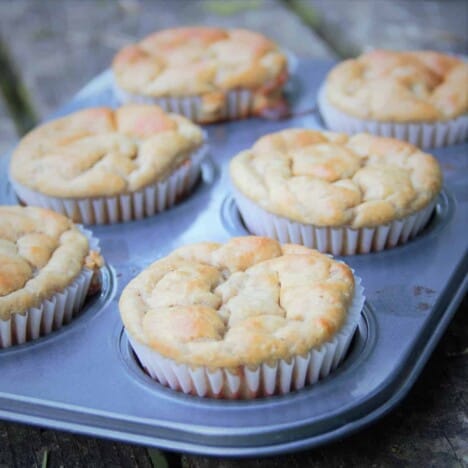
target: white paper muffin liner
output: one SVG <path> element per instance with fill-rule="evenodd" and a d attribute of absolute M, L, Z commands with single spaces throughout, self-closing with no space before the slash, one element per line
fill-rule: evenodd
<path fill-rule="evenodd" d="M 419 123 L 405 123 L 383 122 L 361 119 L 348 115 L 330 104 L 326 98 L 323 86 L 319 91 L 318 98 L 319 110 L 327 128 L 333 131 L 348 133 L 353 134 L 365 132 L 380 136 L 396 138 L 407 141 L 416 146 L 426 148 L 442 147 L 464 142 L 468 137 L 468 115 L 463 115 L 451 120 L 431 123 L 427 122 Z"/>
<path fill-rule="evenodd" d="M 22 344 L 46 335 L 68 323 L 79 313 L 87 296 L 94 272 L 84 267 L 76 278 L 63 290 L 54 294 L 50 298 L 43 300 L 39 306 L 27 309 L 25 313 L 13 313 L 9 320 L 0 320 L 0 349 Z M 100 251 L 98 239 L 93 237 L 91 231 L 85 230 L 82 226 L 78 226 L 80 230 L 88 238 L 89 250 Z"/>
<path fill-rule="evenodd" d="M 213 115 L 213 119 L 209 119 L 209 113 L 203 110 L 202 98 L 199 96 L 175 97 L 157 97 L 134 94 L 128 92 L 120 88 L 114 81 L 114 94 L 120 104 L 132 103 L 143 104 L 158 105 L 165 111 L 179 114 L 195 122 L 201 123 L 222 120 L 232 120 L 245 118 L 251 115 L 253 104 L 253 95 L 251 91 L 247 89 L 243 89 L 233 90 L 226 93 L 226 98 L 223 107 Z"/>
<path fill-rule="evenodd" d="M 380 251 L 403 244 L 417 235 L 425 227 L 433 212 L 436 204 L 436 198 L 429 203 L 426 207 L 406 217 L 394 221 L 385 225 L 369 228 L 352 229 L 348 227 L 320 227 L 293 221 L 281 216 L 270 213 L 259 206 L 234 188 L 233 192 L 235 201 L 241 216 L 248 231 L 253 234 L 273 238 L 283 243 L 290 243 L 301 244 L 307 247 L 316 249 L 322 252 L 337 255 L 345 255 L 362 254 Z"/>
<path fill-rule="evenodd" d="M 182 197 L 188 194 L 196 183 L 201 172 L 201 165 L 207 153 L 207 145 L 203 145 L 195 151 L 189 159 L 164 180 L 149 185 L 137 191 L 125 194 L 108 197 L 80 198 L 63 198 L 48 196 L 28 188 L 11 179 L 12 186 L 19 199 L 28 205 L 33 205 L 51 209 L 68 217 L 75 222 L 81 222 L 87 224 L 107 224 L 141 219 L 155 214 L 171 207 Z"/>
<path fill-rule="evenodd" d="M 163 385 L 177 391 L 202 397 L 206 397 L 230 399 L 250 399 L 277 394 L 285 394 L 315 383 L 329 374 L 340 364 L 345 356 L 357 328 L 365 300 L 363 288 L 359 277 L 355 276 L 355 293 L 344 324 L 337 334 L 329 341 L 316 348 L 311 349 L 306 355 L 297 355 L 288 360 L 277 360 L 273 362 L 261 364 L 255 367 L 249 366 L 240 366 L 234 370 L 230 368 L 222 368 L 212 369 L 205 366 L 195 367 L 180 363 L 165 357 L 148 346 L 134 339 L 127 333 L 128 339 L 140 363 L 150 376 Z"/>

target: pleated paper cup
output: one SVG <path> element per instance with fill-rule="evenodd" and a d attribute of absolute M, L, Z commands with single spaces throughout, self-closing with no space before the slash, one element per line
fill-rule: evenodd
<path fill-rule="evenodd" d="M 157 97 L 134 94 L 128 92 L 120 88 L 114 81 L 114 94 L 120 104 L 134 103 L 143 104 L 158 105 L 165 111 L 179 114 L 197 123 L 206 123 L 225 120 L 233 120 L 246 118 L 252 114 L 253 102 L 253 95 L 251 91 L 247 89 L 232 90 L 226 93 L 226 98 L 223 106 L 212 115 L 203 108 L 202 98 L 198 96 L 174 97 Z"/>
<path fill-rule="evenodd" d="M 259 206 L 247 197 L 234 189 L 234 198 L 240 214 L 247 229 L 252 234 L 269 237 L 284 243 L 293 243 L 316 249 L 323 253 L 330 253 L 334 255 L 345 255 L 362 254 L 381 251 L 406 243 L 420 233 L 427 224 L 434 210 L 436 203 L 436 198 L 424 208 L 406 217 L 394 221 L 385 225 L 369 228 L 354 229 L 347 227 L 320 227 L 293 221 L 284 217 L 270 213 Z"/>
<path fill-rule="evenodd" d="M 68 217 L 75 222 L 81 222 L 87 224 L 107 224 L 142 219 L 172 207 L 177 201 L 189 193 L 197 181 L 201 173 L 201 165 L 207 153 L 207 146 L 203 145 L 194 154 L 169 176 L 165 180 L 151 184 L 137 191 L 125 194 L 108 197 L 80 198 L 62 198 L 49 196 L 30 189 L 11 179 L 12 186 L 19 199 L 27 205 L 33 205 L 51 209 Z"/>
<path fill-rule="evenodd" d="M 316 348 L 312 348 L 307 354 L 294 356 L 287 360 L 278 360 L 254 366 L 240 366 L 236 368 L 211 368 L 204 366 L 195 367 L 166 358 L 146 345 L 133 338 L 127 333 L 128 339 L 141 365 L 151 377 L 163 385 L 177 391 L 201 397 L 232 399 L 250 399 L 280 394 L 286 394 L 313 384 L 330 374 L 343 361 L 358 325 L 365 300 L 361 279 L 355 275 L 355 293 L 344 324 L 337 334 L 329 341 Z"/>
<path fill-rule="evenodd" d="M 414 123 L 381 122 L 377 121 L 360 119 L 345 113 L 335 107 L 329 103 L 326 97 L 324 88 L 322 87 L 319 92 L 318 98 L 319 110 L 327 128 L 333 131 L 342 132 L 349 134 L 363 133 L 363 132 L 385 137 L 390 137 L 402 140 L 407 141 L 416 146 L 426 148 L 444 147 L 464 142 L 468 137 L 468 115 L 463 115 L 447 121 Z"/>
<path fill-rule="evenodd" d="M 42 301 L 39 306 L 29 308 L 23 313 L 13 313 L 9 320 L 0 320 L 0 349 L 22 344 L 49 334 L 67 324 L 78 315 L 86 299 L 94 274 L 92 270 L 83 268 L 76 278 L 64 289 L 54 294 L 49 298 Z M 80 230 L 88 239 L 90 250 L 100 252 L 99 241 L 93 237 L 91 231 L 78 226 Z"/>

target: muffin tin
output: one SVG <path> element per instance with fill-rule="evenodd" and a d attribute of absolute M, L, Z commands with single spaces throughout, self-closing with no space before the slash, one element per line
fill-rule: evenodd
<path fill-rule="evenodd" d="M 203 163 L 202 178 L 192 194 L 170 210 L 142 220 L 107 226 L 92 226 L 93 234 L 99 238 L 107 265 L 103 270 L 103 288 L 101 294 L 87 302 L 81 316 L 59 331 L 33 342 L 0 351 L 0 418 L 10 420 L 181 451 L 214 455 L 260 456 L 312 447 L 356 431 L 389 411 L 406 395 L 450 321 L 467 288 L 466 272 L 468 239 L 465 232 L 468 215 L 468 144 L 433 151 L 440 161 L 445 174 L 445 188 L 437 200 L 436 213 L 419 236 L 403 246 L 378 253 L 345 257 L 346 262 L 363 278 L 367 300 L 359 327 L 344 363 L 328 377 L 308 388 L 286 395 L 248 401 L 228 401 L 204 399 L 177 393 L 162 387 L 145 374 L 139 365 L 124 334 L 118 310 L 118 297 L 128 281 L 149 264 L 182 244 L 207 240 L 224 241 L 234 235 L 245 235 L 246 231 L 230 194 L 227 163 L 237 152 L 252 145 L 261 135 L 289 127 L 317 127 L 321 125 L 315 110 L 316 91 L 332 63 L 321 61 L 300 61 L 289 91 L 293 106 L 293 117 L 284 121 L 248 120 L 207 126 L 211 157 Z M 94 80 L 56 115 L 62 115 L 81 107 L 114 104 L 110 73 L 106 72 Z M 0 158 L 0 204 L 18 204 L 7 179 L 8 158 Z"/>

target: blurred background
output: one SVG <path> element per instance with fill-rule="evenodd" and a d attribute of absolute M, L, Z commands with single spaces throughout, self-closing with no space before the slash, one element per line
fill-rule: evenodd
<path fill-rule="evenodd" d="M 468 0 L 127 0 L 0 0 L 0 154 L 11 148 L 20 136 L 60 106 L 97 74 L 109 67 L 114 54 L 123 46 L 159 29 L 183 25 L 207 24 L 228 27 L 244 27 L 262 32 L 303 59 L 337 60 L 356 55 L 369 48 L 432 49 L 464 55 L 468 50 Z M 0 421 L 0 467 L 65 466 L 183 467 L 188 468 L 240 467 L 415 466 L 457 467 L 468 466 L 468 324 L 465 301 L 418 382 L 400 407 L 373 427 L 347 439 L 316 450 L 268 460 L 235 461 L 173 454 L 139 447 Z"/>
<path fill-rule="evenodd" d="M 306 58 L 342 58 L 356 55 L 368 48 L 383 47 L 400 49 L 427 48 L 464 54 L 467 50 L 468 2 L 462 0 L 202 0 L 0 0 L 0 151 L 6 149 L 14 140 L 17 133 L 22 133 L 42 118 L 49 114 L 93 77 L 109 66 L 113 56 L 119 48 L 158 29 L 190 24 L 207 24 L 223 26 L 241 26 L 262 32 L 299 56 Z"/>

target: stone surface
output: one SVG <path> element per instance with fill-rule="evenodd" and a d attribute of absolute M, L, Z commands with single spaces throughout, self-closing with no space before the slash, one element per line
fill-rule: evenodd
<path fill-rule="evenodd" d="M 6 152 L 12 148 L 18 137 L 13 123 L 9 116 L 4 99 L 0 93 L 0 155 Z"/>
<path fill-rule="evenodd" d="M 145 448 L 98 439 L 81 437 L 68 433 L 30 427 L 24 425 L 4 423 L 0 422 L 0 468 L 6 468 L 41 467 L 45 456 L 47 459 L 47 468 L 70 467 L 82 467 L 95 468 L 111 466 L 116 467 L 121 466 L 127 468 L 151 468 L 152 464 Z"/>
<path fill-rule="evenodd" d="M 436 1 L 432 0 L 395 0 L 389 1 L 373 0 L 291 0 L 294 5 L 303 8 L 322 36 L 326 40 L 342 55 L 347 56 L 355 55 L 370 48 L 419 49 L 432 49 L 448 52 L 466 54 L 468 50 L 468 2 L 461 0 Z"/>

